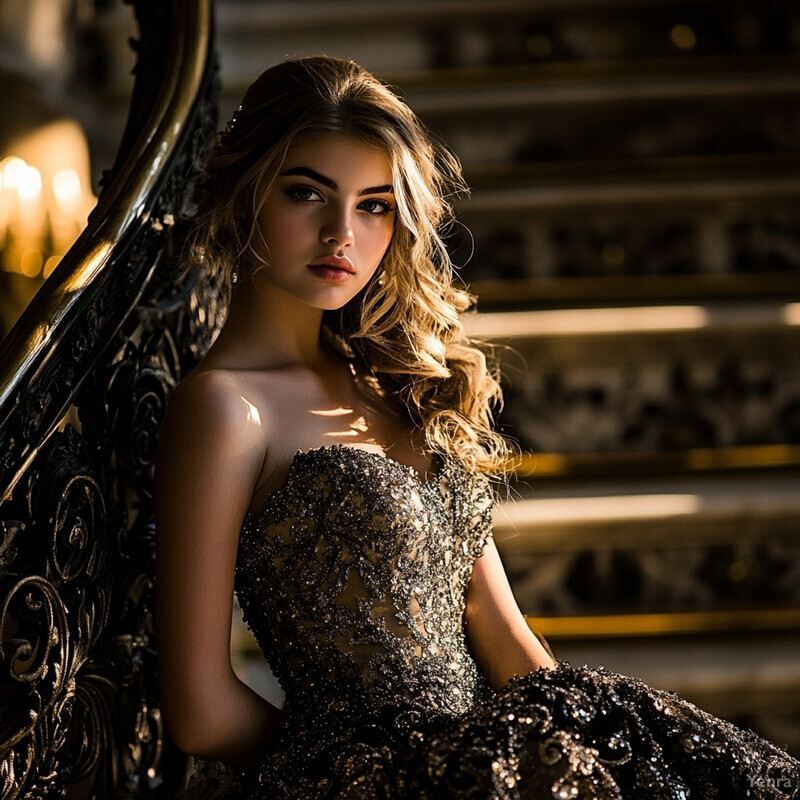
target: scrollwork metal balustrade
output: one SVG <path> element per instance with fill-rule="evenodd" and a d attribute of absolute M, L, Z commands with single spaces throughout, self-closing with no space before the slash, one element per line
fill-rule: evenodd
<path fill-rule="evenodd" d="M 191 216 L 191 190 L 216 126 L 216 81 L 211 0 L 135 0 L 134 9 L 141 33 L 130 116 L 116 162 L 104 179 L 104 187 L 86 230 L 39 292 L 0 349 L 0 794 L 4 798 L 76 797 L 121 798 L 169 796 L 184 769 L 183 759 L 165 738 L 157 699 L 152 614 L 154 535 L 152 478 L 156 439 L 169 392 L 204 351 L 218 326 L 221 311 L 213 288 L 195 274 L 182 281 L 174 267 L 184 221 Z"/>

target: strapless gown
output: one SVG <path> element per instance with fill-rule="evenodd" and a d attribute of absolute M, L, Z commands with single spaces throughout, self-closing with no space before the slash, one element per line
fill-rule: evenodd
<path fill-rule="evenodd" d="M 777 747 L 706 713 L 675 695 L 599 668 L 574 667 L 564 663 L 515 678 L 499 692 L 490 688 L 467 648 L 463 618 L 466 587 L 474 564 L 491 534 L 492 488 L 486 477 L 466 471 L 455 461 L 445 460 L 437 476 L 425 481 L 413 470 L 380 455 L 341 445 L 296 454 L 284 487 L 271 496 L 263 512 L 245 519 L 237 560 L 236 589 L 244 615 L 286 695 L 284 720 L 276 741 L 257 769 L 230 792 L 233 797 L 255 800 L 320 799 L 343 800 L 473 798 L 569 800 L 573 798 L 666 800 L 800 797 L 800 764 Z"/>

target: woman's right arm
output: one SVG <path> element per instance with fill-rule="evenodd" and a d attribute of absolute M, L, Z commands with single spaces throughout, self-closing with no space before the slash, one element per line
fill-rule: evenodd
<path fill-rule="evenodd" d="M 223 372 L 208 372 L 194 376 L 174 392 L 160 437 L 156 479 L 156 623 L 160 698 L 167 728 L 175 744 L 186 752 L 240 766 L 253 766 L 267 748 L 279 724 L 281 713 L 240 681 L 233 671 L 229 655 L 235 562 L 241 523 L 246 513 L 266 449 L 267 434 L 255 409 L 241 396 L 232 377 Z"/>

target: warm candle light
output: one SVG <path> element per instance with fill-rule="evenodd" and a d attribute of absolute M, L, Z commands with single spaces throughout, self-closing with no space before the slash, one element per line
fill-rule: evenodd
<path fill-rule="evenodd" d="M 42 254 L 39 250 L 31 248 L 25 251 L 22 255 L 20 261 L 20 272 L 27 277 L 36 277 L 41 272 L 44 260 Z"/>
<path fill-rule="evenodd" d="M 42 187 L 42 179 L 39 170 L 32 166 L 25 164 L 19 175 L 17 186 L 17 190 L 20 200 L 24 202 L 33 202 L 41 195 Z"/>
<path fill-rule="evenodd" d="M 32 278 L 47 277 L 83 228 L 95 199 L 89 190 L 89 159 L 85 138 L 79 126 L 70 120 L 60 120 L 30 133 L 10 146 L 11 154 L 0 162 L 0 245 L 3 249 L 1 262 L 3 268 Z"/>
<path fill-rule="evenodd" d="M 73 211 L 79 207 L 81 194 L 81 184 L 79 175 L 72 167 L 66 167 L 58 170 L 53 176 L 52 183 L 53 190 L 57 204 L 65 211 Z"/>
<path fill-rule="evenodd" d="M 10 189 L 17 189 L 28 166 L 24 160 L 18 157 L 12 156 L 2 160 L 2 170 L 4 186 Z"/>

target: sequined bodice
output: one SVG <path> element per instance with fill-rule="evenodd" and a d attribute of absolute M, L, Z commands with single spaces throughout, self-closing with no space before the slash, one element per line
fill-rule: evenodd
<path fill-rule="evenodd" d="M 486 477 L 465 472 L 455 461 L 445 460 L 437 476 L 425 481 L 412 469 L 378 454 L 340 444 L 295 455 L 285 486 L 272 495 L 260 514 L 247 517 L 240 540 L 236 585 L 244 615 L 285 692 L 290 715 L 315 725 L 330 714 L 356 719 L 389 706 L 450 715 L 470 710 L 488 689 L 466 647 L 463 620 L 466 587 L 475 561 L 490 534 L 492 494 Z"/>

